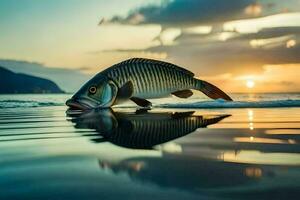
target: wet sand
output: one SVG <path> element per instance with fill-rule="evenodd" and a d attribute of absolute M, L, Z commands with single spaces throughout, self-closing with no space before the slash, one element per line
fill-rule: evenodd
<path fill-rule="evenodd" d="M 67 115 L 65 105 L 33 108 L 9 108 L 1 109 L 0 118 L 0 199 L 134 199 L 297 199 L 300 194 L 300 108 L 212 109 L 153 109 L 150 113 L 136 112 L 132 109 L 115 109 L 113 113 L 94 113 L 86 115 L 75 113 Z"/>

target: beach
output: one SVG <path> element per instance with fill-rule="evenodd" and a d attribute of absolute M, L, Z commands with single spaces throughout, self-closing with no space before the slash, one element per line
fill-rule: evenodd
<path fill-rule="evenodd" d="M 72 95 L 65 94 L 61 95 L 0 95 L 0 199 L 7 199 L 205 199 L 297 199 L 300 194 L 300 94 L 234 94 L 233 98 L 238 100 L 230 104 L 222 101 L 213 101 L 205 99 L 198 101 L 191 99 L 187 103 L 172 101 L 154 101 L 154 108 L 149 111 L 138 110 L 130 104 L 116 107 L 108 111 L 96 111 L 92 113 L 68 112 L 64 102 Z"/>

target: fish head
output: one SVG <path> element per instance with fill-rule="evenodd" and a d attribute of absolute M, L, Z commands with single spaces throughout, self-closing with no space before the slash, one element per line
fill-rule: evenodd
<path fill-rule="evenodd" d="M 81 113 L 74 112 L 74 110 L 70 110 L 67 112 L 67 116 L 71 119 L 67 119 L 70 121 L 74 124 L 75 128 L 83 129 L 92 129 L 97 131 L 100 135 L 103 134 L 108 134 L 118 128 L 118 121 L 112 109 L 108 108 L 106 109 L 98 109 L 86 110 L 79 112 Z"/>
<path fill-rule="evenodd" d="M 118 89 L 117 85 L 111 80 L 105 76 L 97 74 L 94 78 L 93 78 L 83 85 L 70 99 L 66 101 L 66 105 L 73 109 L 85 110 L 89 109 L 100 108 L 107 108 L 112 106 L 115 101 L 117 95 Z"/>

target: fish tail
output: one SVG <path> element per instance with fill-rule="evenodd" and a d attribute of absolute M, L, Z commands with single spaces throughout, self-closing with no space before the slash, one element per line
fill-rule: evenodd
<path fill-rule="evenodd" d="M 230 97 L 224 92 L 220 89 L 212 84 L 205 81 L 199 79 L 195 79 L 195 89 L 200 91 L 202 92 L 209 97 L 213 99 L 218 99 L 220 98 L 229 101 L 233 101 L 231 97 Z"/>

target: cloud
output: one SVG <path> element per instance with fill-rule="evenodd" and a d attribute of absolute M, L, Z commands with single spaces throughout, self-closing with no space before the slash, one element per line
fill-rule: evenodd
<path fill-rule="evenodd" d="M 101 53 L 103 53 L 108 52 L 106 53 L 114 52 L 127 54 L 128 57 L 142 57 L 156 59 L 165 59 L 167 58 L 167 54 L 163 52 L 152 51 L 148 50 L 139 49 L 135 50 L 129 49 L 113 49 L 115 50 L 111 50 L 101 51 Z"/>
<path fill-rule="evenodd" d="M 275 46 L 272 48 L 254 48 L 250 45 L 250 41 L 247 39 L 238 39 L 240 38 L 224 41 L 207 41 L 207 39 L 203 39 L 203 36 L 193 37 L 177 40 L 177 44 L 172 46 L 160 46 L 147 49 L 152 52 L 165 52 L 168 56 L 167 60 L 174 62 L 193 71 L 198 75 L 204 74 L 207 75 L 216 73 L 226 73 L 230 72 L 235 74 L 242 73 L 253 73 L 262 71 L 262 66 L 266 64 L 277 64 L 300 63 L 300 59 L 299 55 L 300 51 L 300 46 L 296 44 L 293 48 L 286 48 L 285 44 L 280 46 Z"/>
<path fill-rule="evenodd" d="M 264 49 L 274 48 L 278 47 L 285 46 L 288 48 L 293 48 L 291 47 L 295 46 L 295 41 L 293 38 L 295 37 L 292 35 L 288 35 L 284 36 L 265 39 L 256 39 L 250 40 L 250 46 L 254 48 L 266 48 Z M 293 42 L 294 40 L 294 44 Z"/>
<path fill-rule="evenodd" d="M 258 18 L 250 19 L 239 20 L 231 21 L 224 23 L 223 28 L 226 31 L 236 31 L 240 33 L 255 33 L 259 31 L 264 28 L 286 27 L 299 27 L 300 25 L 300 12 L 295 12 L 291 13 L 282 13 Z"/>
<path fill-rule="evenodd" d="M 159 24 L 168 27 L 181 26 L 179 27 L 198 25 L 210 25 L 227 21 L 264 16 L 275 14 L 299 11 L 300 3 L 298 0 L 292 0 L 287 3 L 287 2 L 279 0 L 231 0 L 229 1 L 221 0 L 162 0 L 160 4 L 152 4 L 140 7 L 133 10 L 125 17 L 118 16 L 114 16 L 110 19 L 106 20 L 101 20 L 101 24 L 110 23 L 129 24 L 133 25 L 148 24 Z"/>
<path fill-rule="evenodd" d="M 136 10 L 132 11 L 125 17 L 115 16 L 106 22 L 108 23 L 135 24 L 160 24 L 166 26 L 187 26 L 195 24 L 206 24 L 217 23 L 236 19 L 245 16 L 244 9 L 248 6 L 256 2 L 253 0 L 232 0 L 228 1 L 212 0 L 171 0 L 169 1 L 165 1 L 160 5 L 149 5 L 138 8 Z"/>
<path fill-rule="evenodd" d="M 263 9 L 261 4 L 257 2 L 254 3 L 249 5 L 244 9 L 245 14 L 249 15 L 250 16 L 259 16 L 262 12 Z"/>
<path fill-rule="evenodd" d="M 293 27 L 286 27 L 283 25 L 282 27 L 264 28 L 259 31 L 260 32 L 255 33 L 251 33 L 241 34 L 239 38 L 248 39 L 266 39 L 275 37 L 279 37 L 289 35 L 300 35 L 300 23 L 299 26 Z"/>

